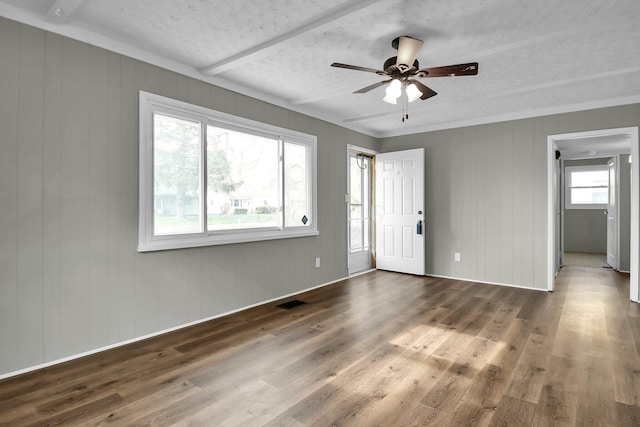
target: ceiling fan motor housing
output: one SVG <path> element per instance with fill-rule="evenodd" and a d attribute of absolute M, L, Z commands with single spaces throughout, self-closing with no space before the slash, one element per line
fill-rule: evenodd
<path fill-rule="evenodd" d="M 384 71 L 388 74 L 395 78 L 399 78 L 406 74 L 412 74 L 416 72 L 419 68 L 419 61 L 416 59 L 411 67 L 409 67 L 403 64 L 397 64 L 397 57 L 394 56 L 386 60 L 383 66 Z"/>

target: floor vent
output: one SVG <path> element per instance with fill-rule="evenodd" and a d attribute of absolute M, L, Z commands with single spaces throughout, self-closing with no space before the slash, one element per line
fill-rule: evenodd
<path fill-rule="evenodd" d="M 286 310 L 290 310 L 297 307 L 308 303 L 298 300 L 292 300 L 290 301 L 276 305 L 276 307 L 281 308 Z"/>

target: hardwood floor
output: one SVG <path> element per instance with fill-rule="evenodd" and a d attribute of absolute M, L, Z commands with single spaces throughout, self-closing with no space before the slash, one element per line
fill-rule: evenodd
<path fill-rule="evenodd" d="M 300 426 L 523 425 L 640 426 L 640 307 L 629 302 L 628 276 L 607 270 L 573 267 L 561 269 L 555 293 L 542 292 L 377 271 L 295 297 L 308 303 L 287 311 L 269 304 L 172 333 L 0 382 L 0 425 L 111 425 Z"/>
<path fill-rule="evenodd" d="M 578 266 L 596 268 L 611 268 L 607 263 L 607 255 L 604 253 L 594 253 L 572 252 L 564 252 L 563 261 L 563 266 L 569 267 L 570 266 Z"/>

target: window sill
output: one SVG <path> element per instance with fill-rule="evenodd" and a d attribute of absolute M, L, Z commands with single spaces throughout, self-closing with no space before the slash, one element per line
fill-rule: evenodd
<path fill-rule="evenodd" d="M 566 211 L 567 210 L 607 210 L 609 205 L 605 204 L 600 205 L 594 204 L 590 204 L 592 205 L 575 205 L 565 206 Z"/>
<path fill-rule="evenodd" d="M 246 233 L 230 235 L 219 235 L 203 237 L 201 236 L 194 237 L 184 236 L 154 240 L 138 245 L 137 252 L 149 252 L 156 251 L 220 245 L 282 239 L 293 238 L 315 236 L 319 235 L 319 231 L 307 229 L 305 230 L 279 231 L 264 231 L 256 233 Z"/>

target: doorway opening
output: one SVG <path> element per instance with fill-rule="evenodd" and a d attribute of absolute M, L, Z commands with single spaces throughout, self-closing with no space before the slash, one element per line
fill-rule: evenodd
<path fill-rule="evenodd" d="M 612 269 L 629 273 L 630 197 L 630 166 L 629 162 L 630 146 L 628 139 L 622 136 L 613 144 L 597 139 L 579 145 L 562 140 L 556 142 L 561 151 L 560 192 L 561 267 L 579 267 Z"/>
<path fill-rule="evenodd" d="M 555 277 L 564 262 L 564 252 L 570 226 L 576 226 L 575 219 L 566 217 L 570 210 L 563 209 L 571 202 L 572 192 L 580 205 L 579 193 L 587 194 L 586 186 L 593 194 L 588 197 L 595 197 L 595 216 L 600 214 L 607 237 L 605 247 L 607 264 L 615 269 L 630 272 L 630 300 L 638 302 L 639 298 L 638 286 L 639 248 L 639 217 L 640 197 L 638 193 L 640 172 L 639 159 L 638 127 L 633 127 L 555 135 L 548 136 L 547 152 L 548 162 L 548 290 L 553 292 Z M 605 160 L 592 162 L 604 164 L 603 168 L 611 186 L 605 200 L 597 200 L 597 184 L 585 184 L 571 187 L 565 166 L 572 161 L 597 157 Z M 629 221 L 625 231 L 620 231 L 619 205 L 621 188 L 628 204 Z M 620 169 L 628 168 L 626 178 L 620 181 Z M 620 265 L 621 255 L 626 257 L 628 270 Z M 592 232 L 583 223 L 582 232 Z M 629 251 L 624 255 L 625 244 Z"/>
<path fill-rule="evenodd" d="M 348 214 L 347 223 L 348 275 L 352 275 L 371 270 L 373 265 L 372 260 L 372 223 L 371 219 L 372 209 L 372 197 L 373 157 L 376 153 L 360 147 L 348 145 L 348 154 L 347 193 L 346 197 Z"/>
<path fill-rule="evenodd" d="M 423 276 L 425 272 L 424 153 L 424 148 L 381 153 L 348 144 L 347 183 L 347 193 L 345 199 L 347 206 L 348 272 L 350 276 L 374 269 L 379 269 Z"/>

